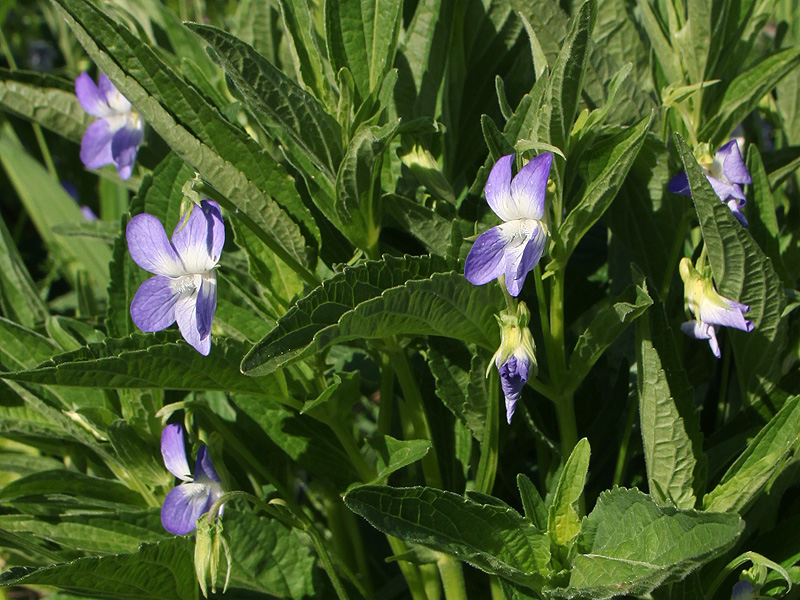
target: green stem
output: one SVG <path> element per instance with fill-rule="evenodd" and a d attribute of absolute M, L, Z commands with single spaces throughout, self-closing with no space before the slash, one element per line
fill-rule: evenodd
<path fill-rule="evenodd" d="M 667 297 L 674 274 L 675 269 L 678 262 L 682 247 L 684 243 L 688 227 L 691 220 L 692 211 L 686 211 L 682 217 L 681 221 L 678 228 L 678 232 L 674 240 L 660 290 L 660 295 L 662 302 L 666 302 Z"/>
<path fill-rule="evenodd" d="M 562 265 L 554 274 L 551 288 L 550 309 L 550 324 L 552 359 L 549 364 L 550 368 L 551 384 L 558 392 L 555 405 L 560 434 L 562 455 L 564 460 L 568 458 L 578 440 L 573 394 L 566 381 L 567 373 L 565 345 L 564 312 L 564 269 Z"/>
<path fill-rule="evenodd" d="M 379 409 L 377 427 L 378 435 L 388 435 L 391 430 L 392 415 L 394 400 L 394 385 L 395 379 L 394 372 L 389 354 L 380 353 L 381 369 L 381 375 L 380 394 Z"/>
<path fill-rule="evenodd" d="M 398 560 L 397 564 L 401 571 L 408 585 L 410 594 L 414 600 L 428 600 L 428 598 L 420 572 L 417 566 L 404 560 Z M 408 548 L 403 541 L 387 534 L 387 539 L 394 556 L 402 555 L 408 552 Z"/>
<path fill-rule="evenodd" d="M 500 392 L 497 370 L 491 369 L 488 385 L 489 389 L 489 397 L 485 422 L 484 438 L 481 444 L 481 452 L 475 480 L 475 489 L 481 493 L 490 494 L 494 486 L 498 463 L 499 423 L 500 404 L 499 400 Z"/>
<path fill-rule="evenodd" d="M 437 563 L 444 590 L 446 600 L 467 600 L 466 588 L 463 574 L 463 570 L 461 562 L 450 555 L 445 554 L 441 554 Z"/>
<path fill-rule="evenodd" d="M 619 450 L 612 483 L 612 487 L 621 484 L 625 471 L 627 463 L 629 443 L 635 416 L 638 408 L 638 404 L 636 400 L 632 400 L 628 409 L 625 428 Z"/>

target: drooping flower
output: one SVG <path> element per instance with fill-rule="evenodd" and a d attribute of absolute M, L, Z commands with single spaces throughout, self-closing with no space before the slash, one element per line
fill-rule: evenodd
<path fill-rule="evenodd" d="M 190 472 L 185 450 L 182 425 L 178 424 L 170 424 L 163 429 L 161 440 L 161 452 L 167 470 L 183 482 L 172 489 L 167 495 L 162 506 L 161 519 L 163 527 L 170 533 L 181 535 L 194 531 L 198 519 L 210 510 L 211 506 L 223 495 L 221 480 L 214 468 L 206 446 L 201 446 L 198 452 L 194 475 Z"/>
<path fill-rule="evenodd" d="M 183 217 L 175 229 L 170 242 L 160 221 L 152 215 L 145 213 L 133 217 L 127 226 L 126 237 L 131 257 L 139 266 L 155 275 L 141 284 L 132 301 L 130 311 L 134 324 L 144 332 L 161 331 L 176 321 L 184 339 L 203 355 L 209 355 L 211 343 L 211 327 L 217 301 L 216 296 L 217 282 L 215 268 L 224 245 L 225 233 L 221 212 L 216 202 L 204 200 Z"/>
<path fill-rule="evenodd" d="M 138 151 L 144 137 L 144 121 L 128 100 L 118 91 L 105 74 L 101 73 L 97 85 L 85 71 L 75 80 L 75 90 L 78 101 L 86 112 L 99 119 L 89 126 L 82 139 L 80 157 L 86 168 L 94 169 L 114 163 L 121 178 L 127 180 L 131 175 Z"/>
<path fill-rule="evenodd" d="M 736 140 L 732 140 L 716 151 L 712 158 L 709 151 L 700 158 L 700 164 L 707 178 L 720 200 L 728 205 L 733 214 L 743 226 L 747 226 L 748 222 L 741 210 L 746 205 L 746 196 L 739 185 L 752 183 L 752 179 L 742 157 Z M 691 192 L 687 174 L 684 172 L 672 178 L 668 185 L 668 190 L 674 193 L 691 196 Z"/>
<path fill-rule="evenodd" d="M 490 208 L 505 222 L 482 233 L 476 240 L 466 258 L 464 274 L 467 280 L 476 285 L 482 285 L 505 274 L 505 286 L 512 296 L 519 296 L 526 276 L 536 265 L 542 256 L 548 233 L 545 217 L 544 205 L 548 179 L 553 159 L 552 153 L 543 153 L 533 158 L 512 178 L 513 154 L 501 157 L 491 170 L 485 189 L 486 198 Z"/>
<path fill-rule="evenodd" d="M 528 326 L 530 316 L 529 311 L 524 302 L 519 302 L 516 314 L 503 310 L 497 318 L 501 331 L 501 344 L 493 358 L 494 363 L 498 370 L 505 399 L 507 421 L 510 425 L 521 392 L 529 378 L 536 375 L 538 366 L 535 356 L 535 344 Z"/>
<path fill-rule="evenodd" d="M 756 597 L 753 587 L 750 581 L 746 580 L 740 580 L 732 587 L 732 600 L 754 600 Z"/>
<path fill-rule="evenodd" d="M 743 313 L 749 312 L 750 306 L 731 300 L 720 295 L 714 287 L 710 273 L 701 274 L 693 265 L 689 258 L 682 258 L 680 265 L 680 274 L 684 284 L 684 292 L 686 308 L 696 319 L 682 323 L 681 329 L 684 333 L 696 339 L 707 339 L 713 353 L 717 358 L 722 357 L 716 335 L 716 327 L 722 326 L 731 327 L 748 332 L 753 330 L 754 326 L 752 322 L 745 319 Z"/>

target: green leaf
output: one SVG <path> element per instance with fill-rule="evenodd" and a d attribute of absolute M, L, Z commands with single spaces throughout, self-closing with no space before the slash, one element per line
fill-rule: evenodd
<path fill-rule="evenodd" d="M 149 490 L 161 486 L 168 486 L 174 479 L 172 475 L 165 470 L 162 457 L 158 452 L 157 447 L 146 442 L 139 434 L 136 428 L 124 420 L 118 418 L 107 430 L 107 435 L 117 456 L 132 478 L 142 482 Z"/>
<path fill-rule="evenodd" d="M 74 89 L 74 82 L 48 74 L 0 69 L 0 107 L 5 110 L 38 124 L 76 143 L 80 142 L 87 128 L 94 118 L 84 111 L 77 99 Z"/>
<path fill-rule="evenodd" d="M 53 228 L 61 224 L 80 221 L 83 216 L 77 204 L 44 167 L 22 148 L 9 124 L 5 123 L 0 136 L 0 161 L 38 232 L 55 259 L 63 265 L 63 271 L 73 285 L 77 285 L 78 269 L 85 269 L 90 275 L 95 286 L 97 296 L 102 297 L 109 282 L 108 264 L 112 255 L 105 244 L 95 241 L 58 236 L 53 233 Z"/>
<path fill-rule="evenodd" d="M 0 585 L 45 585 L 76 593 L 115 598 L 121 600 L 162 600 L 169 597 L 178 600 L 198 600 L 198 590 L 193 562 L 193 552 L 194 540 L 190 537 L 174 537 L 154 544 L 143 544 L 136 553 L 83 558 L 71 562 L 41 568 L 27 567 L 15 567 L 0 576 Z"/>
<path fill-rule="evenodd" d="M 585 234 L 604 213 L 616 196 L 640 150 L 653 120 L 652 114 L 613 137 L 603 140 L 591 146 L 587 152 L 590 157 L 586 162 L 581 162 L 578 168 L 586 186 L 577 203 L 569 212 L 557 232 L 564 245 L 564 260 L 569 257 Z"/>
<path fill-rule="evenodd" d="M 548 524 L 548 510 L 543 500 L 536 487 L 526 475 L 521 473 L 517 475 L 517 483 L 521 498 L 525 515 L 539 530 L 546 531 Z"/>
<path fill-rule="evenodd" d="M 547 532 L 551 542 L 562 558 L 566 559 L 576 537 L 581 529 L 581 522 L 578 505 L 584 488 L 588 472 L 591 450 L 587 438 L 582 438 L 574 447 L 563 469 L 554 493 L 553 501 L 549 508 Z"/>
<path fill-rule="evenodd" d="M 17 249 L 4 221 L 0 217 L 0 306 L 4 315 L 11 320 L 27 327 L 32 327 L 44 321 L 49 313 Z"/>
<path fill-rule="evenodd" d="M 402 3 L 398 0 L 358 0 L 347 2 L 328 0 L 325 3 L 325 19 L 328 53 L 335 71 L 347 66 L 352 74 L 357 91 L 362 100 L 367 98 L 381 83 L 393 64 L 399 33 L 402 23 Z"/>
<path fill-rule="evenodd" d="M 317 41 L 317 33 L 314 26 L 313 17 L 306 0 L 278 0 L 283 20 L 284 34 L 288 43 L 299 79 L 308 87 L 315 96 L 330 106 L 331 87 L 326 75 L 326 67 L 330 70 L 330 65 L 323 61 L 324 54 L 320 50 Z"/>
<path fill-rule="evenodd" d="M 781 79 L 800 64 L 800 48 L 790 48 L 775 53 L 763 59 L 746 71 L 736 76 L 715 105 L 709 109 L 708 114 L 713 116 L 705 122 L 699 133 L 698 139 L 708 141 L 714 148 L 725 141 L 738 123 L 757 106 L 758 102 L 776 86 Z"/>
<path fill-rule="evenodd" d="M 584 333 L 580 336 L 570 357 L 567 379 L 571 388 L 577 388 L 589 372 L 592 367 L 605 351 L 631 323 L 644 313 L 653 302 L 648 292 L 646 284 L 643 282 L 639 284 L 631 284 L 617 297 L 612 305 L 602 308 L 594 317 Z"/>
<path fill-rule="evenodd" d="M 786 460 L 800 439 L 800 396 L 796 396 L 785 403 L 781 409 L 761 430 L 725 474 L 719 484 L 704 497 L 704 508 L 707 510 L 743 513 L 759 495 L 773 476 L 786 466 Z"/>
<path fill-rule="evenodd" d="M 451 340 L 432 337 L 429 340 L 428 362 L 436 383 L 436 394 L 453 414 L 468 428 L 477 441 L 482 442 L 485 434 L 486 417 L 489 400 L 486 371 L 487 361 L 480 351 L 474 346 L 466 347 L 462 344 L 454 344 Z"/>
<path fill-rule="evenodd" d="M 787 336 L 787 323 L 781 316 L 786 301 L 783 286 L 771 262 L 755 242 L 748 231 L 740 225 L 726 205 L 719 200 L 684 140 L 676 134 L 677 143 L 689 179 L 693 200 L 708 253 L 708 258 L 718 291 L 725 297 L 745 304 L 751 308 L 746 317 L 754 324 L 754 331 L 728 330 L 733 347 L 741 389 L 747 392 L 752 401 L 765 395 L 778 380 Z"/>
<path fill-rule="evenodd" d="M 500 575 L 523 585 L 540 589 L 544 579 L 549 575 L 549 542 L 547 536 L 511 508 L 490 504 L 480 504 L 453 493 L 432 488 L 395 488 L 380 486 L 360 486 L 347 493 L 344 499 L 347 506 L 384 533 L 452 555 L 488 573 Z"/>
<path fill-rule="evenodd" d="M 442 216 L 435 211 L 413 200 L 397 194 L 390 194 L 383 197 L 383 206 L 385 213 L 392 217 L 400 226 L 401 230 L 407 231 L 421 242 L 430 253 L 446 257 L 451 241 L 451 236 L 453 221 Z"/>
<path fill-rule="evenodd" d="M 223 68 L 250 108 L 268 128 L 275 128 L 279 132 L 285 132 L 301 153 L 307 155 L 324 175 L 333 181 L 343 154 L 341 145 L 342 135 L 341 128 L 334 118 L 327 113 L 319 102 L 247 44 L 217 28 L 191 23 L 186 26 L 199 35 L 215 49 L 214 58 Z"/>
<path fill-rule="evenodd" d="M 277 392 L 272 380 L 248 377 L 239 372 L 238 364 L 245 347 L 235 340 L 214 339 L 210 355 L 206 358 L 184 342 L 176 330 L 146 334 L 135 334 L 127 338 L 107 340 L 56 356 L 34 369 L 2 374 L 7 379 L 45 384 L 108 388 L 157 388 L 199 390 L 220 390 L 232 392 L 244 392 L 270 396 Z"/>
<path fill-rule="evenodd" d="M 313 280 L 313 276 L 304 268 L 309 259 L 306 243 L 315 243 L 313 233 L 317 231 L 309 211 L 303 204 L 290 176 L 242 130 L 229 122 L 193 87 L 180 78 L 157 56 L 152 48 L 138 40 L 126 29 L 113 21 L 87 0 L 54 0 L 71 28 L 89 54 L 120 91 L 182 159 L 191 165 L 239 211 L 237 216 L 280 256 L 289 265 Z"/>
<path fill-rule="evenodd" d="M 242 371 L 253 374 L 267 373 L 335 343 L 353 339 L 376 338 L 399 334 L 423 334 L 453 336 L 491 348 L 499 344 L 493 315 L 502 304 L 501 292 L 494 286 L 473 287 L 458 273 L 451 271 L 458 263 L 438 257 L 386 257 L 382 260 L 369 262 L 345 270 L 325 282 L 289 310 L 279 321 L 275 329 L 257 344 L 242 360 Z M 448 324 L 458 318 L 464 325 L 455 332 Z"/>
<path fill-rule="evenodd" d="M 581 6 L 572 23 L 572 27 L 566 37 L 548 78 L 540 109 L 538 138 L 566 151 L 568 139 L 573 126 L 578 104 L 580 98 L 590 50 L 590 38 L 594 25 L 597 9 L 596 0 L 589 0 Z"/>
<path fill-rule="evenodd" d="M 648 315 L 637 322 L 637 376 L 642 440 L 650 495 L 658 504 L 671 505 L 684 509 L 694 508 L 697 496 L 701 494 L 706 463 L 702 448 L 702 435 L 693 392 L 678 354 L 663 304 L 659 302 L 650 310 Z"/>
<path fill-rule="evenodd" d="M 429 440 L 418 439 L 414 440 L 398 440 L 387 435 L 371 439 L 369 443 L 376 455 L 377 461 L 376 467 L 377 475 L 370 483 L 378 483 L 386 480 L 390 474 L 423 458 L 431 448 L 432 444 Z"/>
<path fill-rule="evenodd" d="M 21 325 L 0 317 L 0 354 L 2 364 L 7 368 L 16 369 L 32 368 L 61 351 L 59 347 L 49 339 Z"/>
<path fill-rule="evenodd" d="M 553 597 L 582 598 L 597 600 L 619 595 L 645 595 L 666 581 L 682 579 L 689 573 L 722 553 L 735 543 L 745 525 L 737 515 L 686 510 L 658 506 L 650 497 L 635 489 L 614 488 L 601 494 L 593 511 L 583 522 L 576 544 L 579 553 L 573 561 L 568 587 L 550 590 Z"/>

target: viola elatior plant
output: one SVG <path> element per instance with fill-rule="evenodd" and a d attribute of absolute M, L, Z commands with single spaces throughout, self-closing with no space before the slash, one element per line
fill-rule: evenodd
<path fill-rule="evenodd" d="M 508 311 L 503 311 L 497 317 L 501 330 L 501 344 L 492 359 L 499 372 L 505 400 L 507 422 L 510 424 L 521 392 L 529 378 L 537 374 L 537 364 L 535 356 L 535 344 L 528 326 L 530 316 L 529 311 L 524 302 L 519 302 L 516 315 Z M 491 369 L 491 363 L 486 372 Z"/>
<path fill-rule="evenodd" d="M 134 216 L 127 226 L 126 235 L 129 251 L 136 264 L 155 275 L 141 284 L 131 303 L 130 311 L 134 324 L 144 332 L 160 331 L 176 321 L 184 339 L 204 356 L 210 353 L 212 321 L 217 302 L 216 292 L 217 286 L 215 267 L 219 260 L 225 239 L 225 230 L 219 207 L 215 201 L 203 200 L 199 206 L 195 205 L 180 221 L 173 233 L 171 243 L 167 238 L 163 225 L 155 216 L 146 213 Z"/>
<path fill-rule="evenodd" d="M 743 226 L 747 226 L 748 222 L 741 210 L 746 205 L 746 198 L 740 185 L 752 183 L 752 179 L 742 157 L 736 140 L 732 140 L 717 150 L 712 157 L 709 151 L 702 155 L 699 162 L 707 178 L 720 200 L 728 205 L 733 214 Z M 670 180 L 668 188 L 671 192 L 684 195 L 691 196 L 691 192 L 686 172 L 677 175 Z"/>
<path fill-rule="evenodd" d="M 681 330 L 688 335 L 696 339 L 704 339 L 708 341 L 714 355 L 720 359 L 721 354 L 716 335 L 716 327 L 722 326 L 731 327 L 748 332 L 754 328 L 753 323 L 745 319 L 743 314 L 749 311 L 750 307 L 746 305 L 721 296 L 715 289 L 710 274 L 702 274 L 695 268 L 689 258 L 682 258 L 680 265 L 680 274 L 684 284 L 684 292 L 687 311 L 694 315 L 695 319 L 681 324 Z"/>
<path fill-rule="evenodd" d="M 85 111 L 99 119 L 89 126 L 82 139 L 80 157 L 86 168 L 96 169 L 109 164 L 114 164 L 120 177 L 126 180 L 130 178 L 137 154 L 144 137 L 144 121 L 128 100 L 117 90 L 104 73 L 100 74 L 97 86 L 88 74 L 84 72 L 75 81 L 75 91 L 79 102 Z"/>
<path fill-rule="evenodd" d="M 182 425 L 178 424 L 170 424 L 164 428 L 161 438 L 161 452 L 167 470 L 183 482 L 168 493 L 162 506 L 161 515 L 162 526 L 169 532 L 180 536 L 195 530 L 197 520 L 209 511 L 211 507 L 223 494 L 221 480 L 216 471 L 207 450 L 206 446 L 201 446 L 198 451 L 194 475 L 190 472 L 185 450 Z"/>
<path fill-rule="evenodd" d="M 492 168 L 485 189 L 486 200 L 491 208 L 504 222 L 481 234 L 476 240 L 466 258 L 464 274 L 467 280 L 476 285 L 483 285 L 505 274 L 505 286 L 511 295 L 516 297 L 520 293 L 527 274 L 533 269 L 542 257 L 548 234 L 544 210 L 547 185 L 553 157 L 551 153 L 543 153 L 533 158 L 512 178 L 513 154 L 501 157 Z"/>

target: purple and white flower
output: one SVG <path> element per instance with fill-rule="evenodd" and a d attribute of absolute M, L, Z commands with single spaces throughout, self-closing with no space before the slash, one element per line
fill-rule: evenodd
<path fill-rule="evenodd" d="M 504 222 L 481 234 L 471 248 L 466 259 L 464 272 L 466 279 L 475 285 L 482 285 L 504 275 L 506 288 L 511 295 L 517 297 L 521 291 L 526 275 L 536 266 L 543 254 L 548 233 L 545 217 L 544 206 L 548 180 L 553 158 L 551 153 L 543 153 L 533 158 L 512 178 L 513 154 L 501 157 L 495 164 L 490 173 L 485 190 L 486 199 L 490 207 Z"/>
<path fill-rule="evenodd" d="M 78 101 L 86 112 L 99 119 L 89 126 L 82 139 L 80 157 L 86 168 L 94 169 L 114 163 L 121 178 L 127 180 L 131 175 L 138 151 L 144 137 L 144 121 L 128 100 L 118 91 L 105 74 L 101 73 L 97 86 L 88 74 L 84 72 L 75 80 L 75 90 Z"/>
<path fill-rule="evenodd" d="M 510 424 L 520 395 L 530 376 L 536 376 L 538 366 L 535 356 L 535 344 L 528 326 L 530 316 L 529 311 L 524 302 L 519 302 L 516 314 L 503 310 L 497 318 L 501 331 L 501 344 L 493 357 L 493 361 L 499 373 L 505 400 L 507 422 Z M 491 369 L 491 363 L 486 372 Z"/>
<path fill-rule="evenodd" d="M 167 495 L 162 506 L 161 519 L 163 527 L 170 533 L 181 535 L 194 531 L 198 519 L 209 511 L 211 507 L 224 493 L 220 479 L 213 465 L 206 446 L 201 446 L 198 452 L 194 475 L 190 472 L 185 450 L 182 425 L 178 424 L 170 424 L 163 429 L 161 440 L 161 450 L 164 463 L 168 471 L 183 482 L 172 489 Z"/>
<path fill-rule="evenodd" d="M 750 581 L 746 580 L 740 580 L 732 587 L 732 600 L 755 600 L 757 597 Z"/>
<path fill-rule="evenodd" d="M 749 306 L 726 298 L 719 294 L 714 287 L 710 274 L 703 275 L 695 269 L 689 258 L 682 258 L 680 265 L 680 274 L 684 284 L 684 291 L 686 308 L 696 319 L 681 324 L 681 330 L 690 337 L 707 340 L 715 357 L 720 358 L 721 354 L 719 345 L 716 335 L 716 327 L 725 326 L 748 332 L 753 330 L 754 326 L 752 322 L 745 319 L 743 314 L 751 310 Z"/>
<path fill-rule="evenodd" d="M 208 355 L 210 351 L 212 322 L 217 302 L 217 281 L 215 269 L 224 244 L 225 232 L 221 212 L 216 202 L 204 200 L 183 217 L 175 229 L 170 242 L 160 221 L 152 215 L 145 213 L 133 217 L 127 226 L 126 235 L 129 251 L 135 263 L 155 275 L 141 284 L 132 301 L 130 311 L 134 324 L 144 332 L 160 331 L 176 321 L 183 338 L 201 354 Z"/>
<path fill-rule="evenodd" d="M 733 214 L 743 226 L 747 226 L 748 222 L 741 210 L 746 205 L 746 198 L 740 186 L 752 183 L 752 179 L 742 157 L 736 140 L 732 140 L 716 151 L 713 157 L 708 153 L 699 161 L 707 178 L 720 200 L 728 205 Z M 668 185 L 668 190 L 674 193 L 691 196 L 691 191 L 687 174 L 684 172 L 672 178 Z"/>

